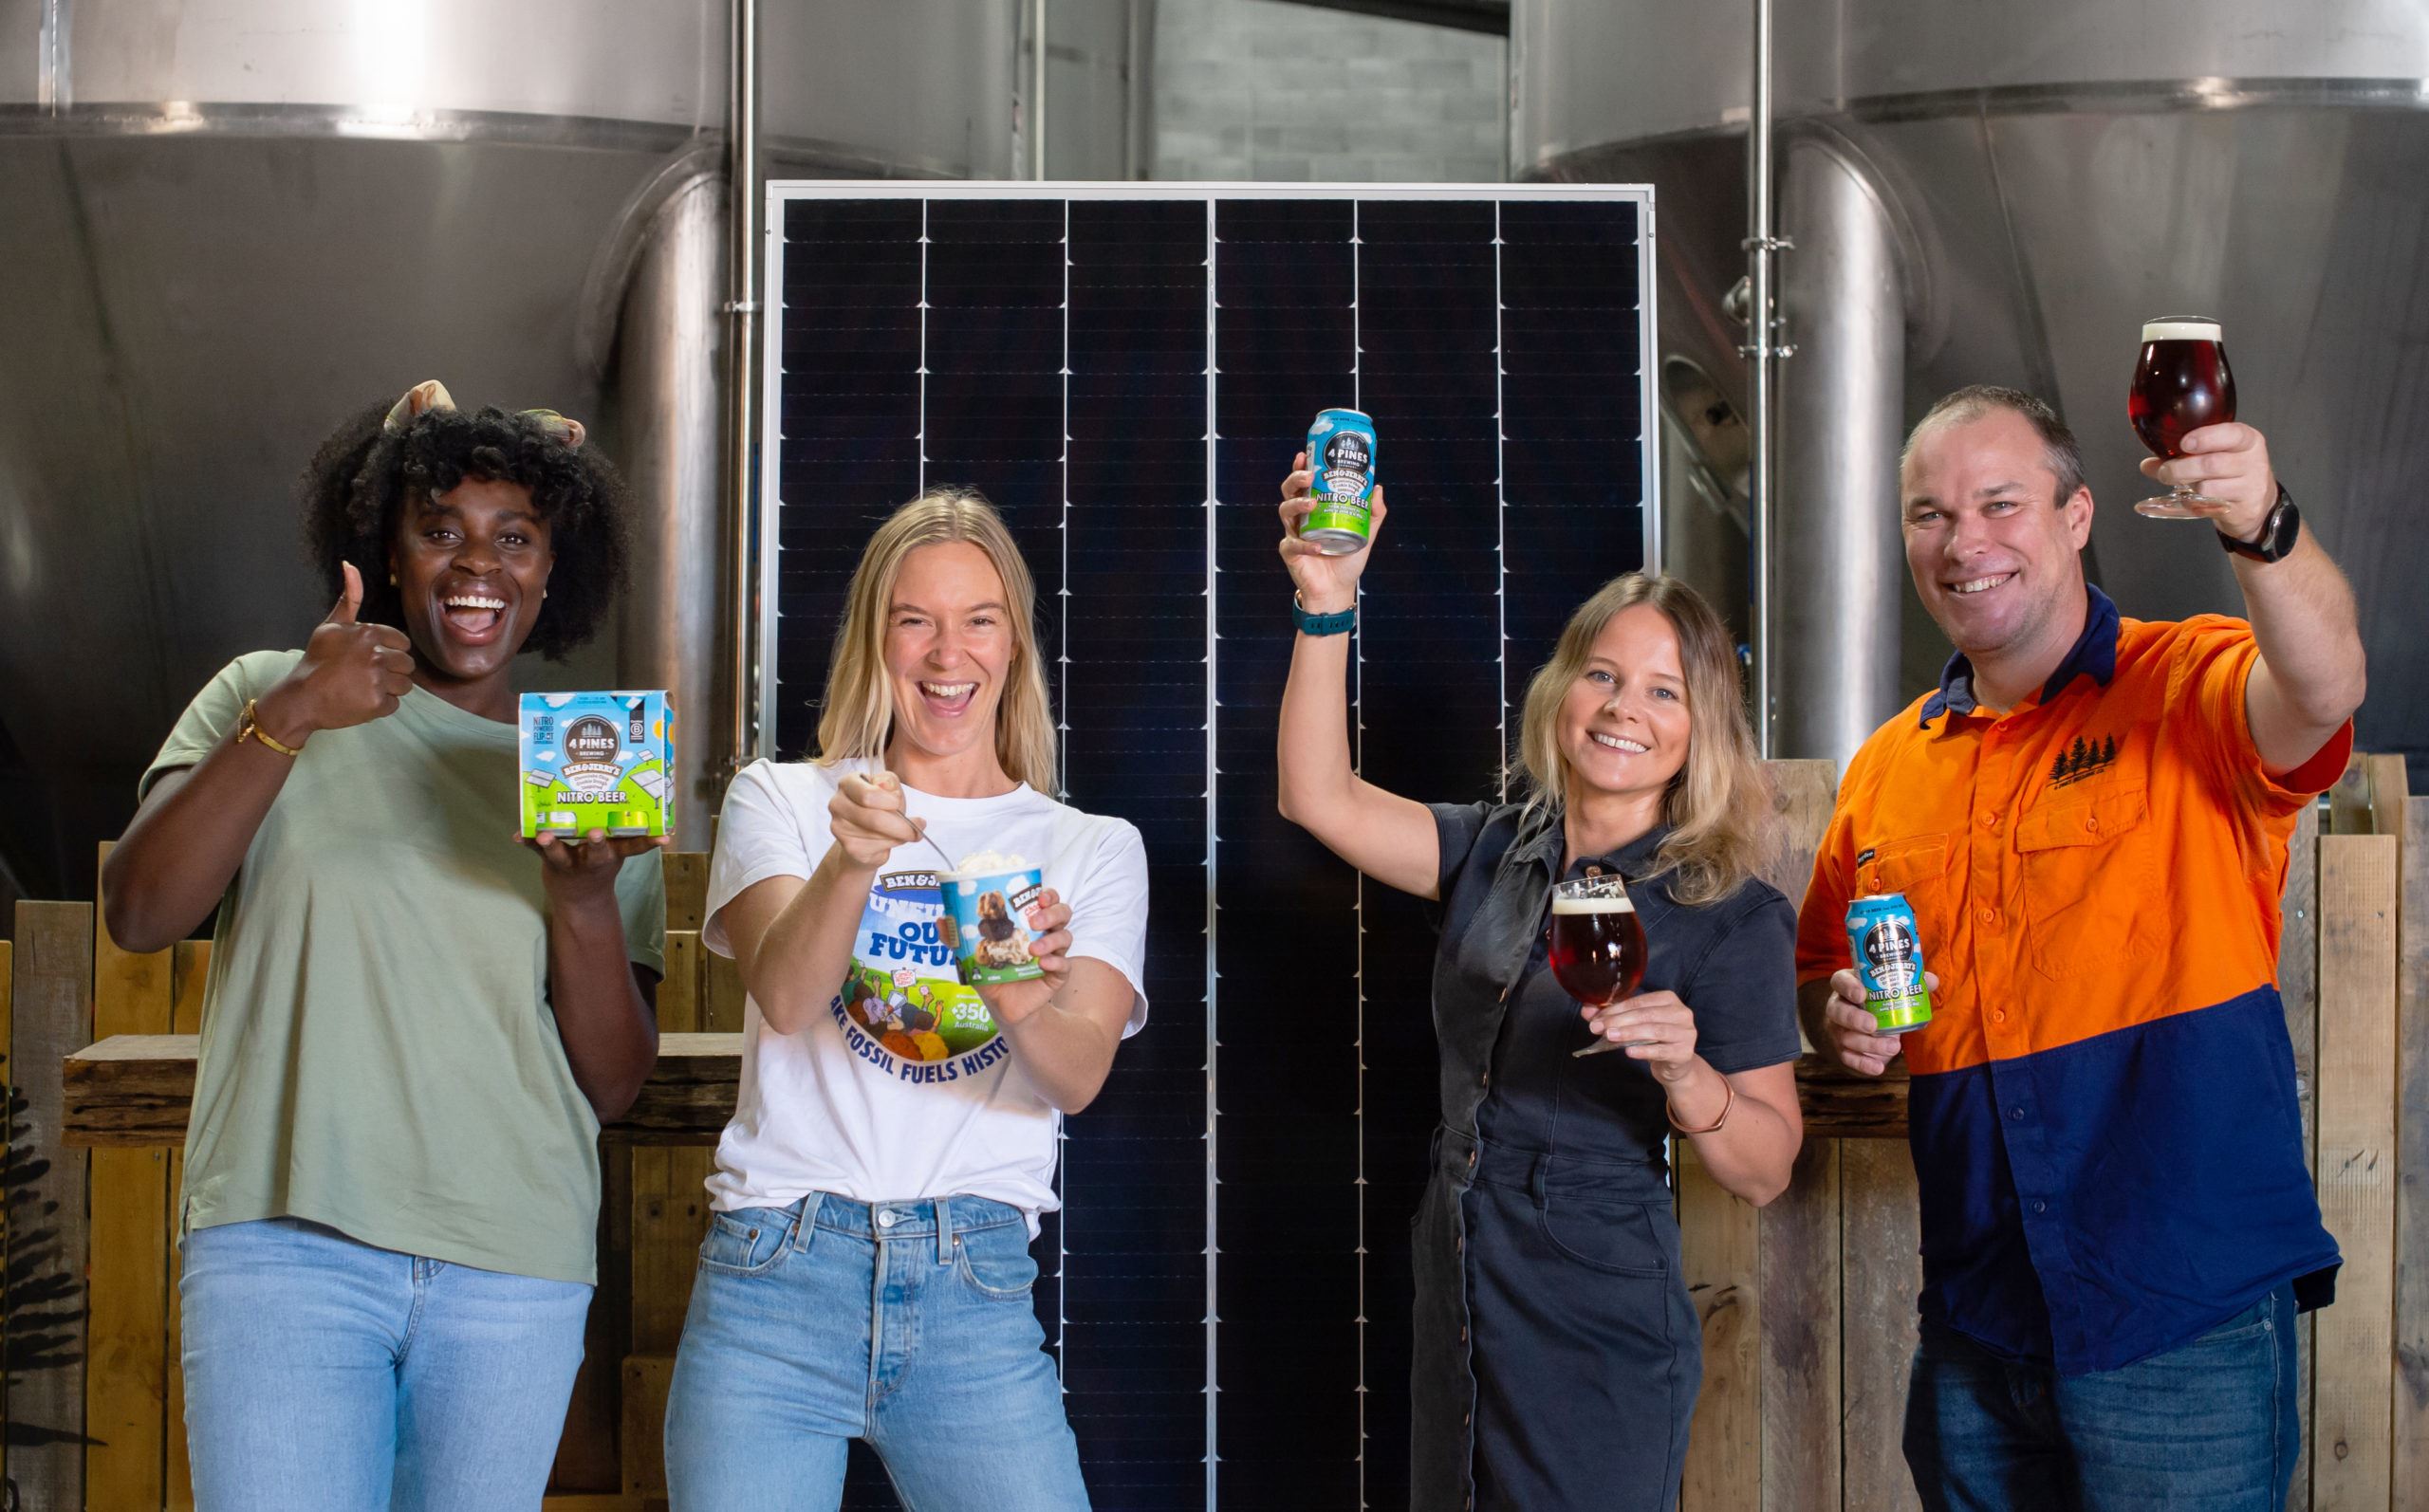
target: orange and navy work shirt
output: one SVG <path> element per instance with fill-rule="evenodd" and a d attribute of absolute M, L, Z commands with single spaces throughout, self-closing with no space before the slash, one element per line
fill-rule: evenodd
<path fill-rule="evenodd" d="M 1924 1321 L 1953 1328 L 2012 1359 L 2049 1361 L 2064 1375 L 2118 1368 L 2191 1340 L 2290 1281 L 2304 1306 L 2328 1300 L 2339 1258 L 2305 1167 L 2291 1046 L 2274 980 L 2290 839 L 2300 809 L 2343 772 L 2351 746 L 2350 725 L 2298 770 L 2272 779 L 2253 744 L 2244 697 L 2258 649 L 2245 622 L 2216 616 L 2168 623 L 2125 620 L 2095 587 L 2085 633 L 2040 692 L 2001 714 L 1976 707 L 1967 659 L 1953 657 L 1938 689 L 1881 728 L 1849 764 L 1799 918 L 1798 978 L 1809 982 L 1850 965 L 1845 915 L 1852 897 L 1902 893 L 1917 915 L 1926 964 L 1941 979 L 1931 1023 L 1902 1039 L 1910 1073 L 1910 1140 L 1920 1190 Z"/>

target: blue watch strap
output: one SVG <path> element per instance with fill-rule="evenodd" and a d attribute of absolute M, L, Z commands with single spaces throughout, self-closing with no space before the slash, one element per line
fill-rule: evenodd
<path fill-rule="evenodd" d="M 1329 614 L 1313 614 L 1304 609 L 1294 592 L 1292 602 L 1292 618 L 1298 632 L 1315 636 L 1324 636 L 1346 633 L 1354 628 L 1358 617 L 1355 607 Z"/>

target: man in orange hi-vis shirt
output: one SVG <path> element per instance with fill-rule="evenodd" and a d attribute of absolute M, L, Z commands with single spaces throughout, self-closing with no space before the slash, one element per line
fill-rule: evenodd
<path fill-rule="evenodd" d="M 1910 1141 L 1919 1179 L 1924 1282 L 1903 1447 L 1924 1506 L 1940 1509 L 2282 1508 L 2300 1437 L 2293 1315 L 2329 1300 L 2339 1259 L 2305 1168 L 2290 1039 L 2274 983 L 2289 842 L 2298 812 L 2344 770 L 2365 673 L 2352 595 L 2276 480 L 2260 433 L 2233 423 L 2190 432 L 2181 457 L 2144 470 L 2221 501 L 2211 526 L 2169 524 L 2190 551 L 2231 550 L 2249 621 L 2209 615 L 2176 623 L 2129 620 L 2082 574 L 2093 507 L 2072 434 L 2044 403 L 2016 391 L 1973 387 L 1942 399 L 1912 433 L 1901 469 L 1902 531 L 1917 594 L 1956 648 L 1938 689 L 1882 725 L 1849 764 L 1799 920 L 1800 1005 L 1811 1042 L 1850 1069 L 1873 1076 L 1902 1051 L 1911 1070 Z M 1913 905 L 1936 983 L 1931 1023 L 1900 1039 L 1879 1036 L 1850 966 L 1845 918 L 1851 898 L 1894 891 Z"/>

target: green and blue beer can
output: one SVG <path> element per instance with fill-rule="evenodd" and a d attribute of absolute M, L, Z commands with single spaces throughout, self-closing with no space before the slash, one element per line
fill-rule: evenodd
<path fill-rule="evenodd" d="M 1317 545 L 1327 556 L 1345 556 L 1363 549 L 1370 543 L 1377 439 L 1372 418 L 1357 410 L 1332 408 L 1321 411 L 1310 426 L 1306 448 L 1310 472 L 1310 512 L 1301 526 L 1301 538 Z"/>
<path fill-rule="evenodd" d="M 1857 897 L 1850 905 L 1846 920 L 1854 969 L 1863 985 L 1866 1001 L 1882 1035 L 1900 1035 L 1926 1026 L 1933 1017 L 1918 918 L 1901 893 Z"/>

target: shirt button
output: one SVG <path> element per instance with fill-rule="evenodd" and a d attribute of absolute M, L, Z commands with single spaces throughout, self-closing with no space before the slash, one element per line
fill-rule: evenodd
<path fill-rule="evenodd" d="M 881 1210 L 878 1215 L 878 1223 L 881 1227 L 889 1228 L 895 1226 L 898 1220 L 898 1216 L 893 1210 Z"/>
<path fill-rule="evenodd" d="M 2046 1212 L 2047 1204 L 2044 1200 L 2035 1199 L 2032 1204 L 2032 1209 L 2037 1215 Z"/>
<path fill-rule="evenodd" d="M 2020 1121 L 2026 1116 L 2023 1109 L 2019 1107 L 2010 1109 L 2010 1116 L 2012 1120 Z"/>
<path fill-rule="evenodd" d="M 1987 809 L 1980 812 L 1978 816 L 1978 821 L 1984 829 L 1993 829 L 1996 825 L 1998 816 L 1993 811 Z"/>
<path fill-rule="evenodd" d="M 2006 1010 L 1993 1010 L 1992 1018 L 1994 1023 L 2005 1023 L 2009 1016 Z"/>
<path fill-rule="evenodd" d="M 1979 922 L 1986 925 L 1993 924 L 1996 920 L 1997 914 L 1994 909 L 1985 908 L 1978 911 L 1977 917 Z"/>
<path fill-rule="evenodd" d="M 2097 831 L 2099 824 L 2096 817 L 2086 817 L 2085 826 L 2087 831 Z"/>

